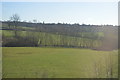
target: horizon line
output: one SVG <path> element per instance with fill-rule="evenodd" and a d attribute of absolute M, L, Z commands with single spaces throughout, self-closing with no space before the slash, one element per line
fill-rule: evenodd
<path fill-rule="evenodd" d="M 96 25 L 100 26 L 98 25 L 105 26 L 103 25 L 108 26 L 120 26 L 118 24 L 112 25 L 114 24 L 106 24 L 108 23 L 104 24 L 93 24 L 87 23 L 81 22 L 83 23 L 76 23 L 78 22 L 74 23 L 62 22 L 49 22 L 41 21 L 43 22 L 38 21 L 40 22 L 28 21 L 24 20 L 22 21 L 18 21 L 21 22 L 31 23 L 35 23 L 39 24 L 37 23 L 46 24 L 66 24 L 75 25 L 73 24 L 80 25 Z M 8 20 L 0 20 L 0 22 L 8 22 Z M 12 21 L 11 20 L 11 22 L 12 22 Z"/>

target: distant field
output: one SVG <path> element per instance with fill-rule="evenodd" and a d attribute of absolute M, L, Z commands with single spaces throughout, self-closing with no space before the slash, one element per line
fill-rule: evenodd
<path fill-rule="evenodd" d="M 3 78 L 99 78 L 114 77 L 114 78 L 118 77 L 118 54 L 116 50 L 114 51 L 97 51 L 88 49 L 62 48 L 47 48 L 29 47 L 3 47 Z M 111 72 L 112 72 L 112 75 L 108 73 Z M 111 68 L 112 71 L 110 71 Z"/>
<path fill-rule="evenodd" d="M 101 41 L 98 39 L 84 38 L 71 36 L 63 35 L 48 33 L 44 32 L 40 32 L 24 31 L 18 31 L 17 33 L 22 40 L 23 38 L 26 39 L 28 38 L 27 42 L 28 41 L 30 41 L 36 44 L 37 44 L 37 46 L 45 45 L 49 46 L 53 46 L 55 45 L 59 46 L 63 45 L 67 47 L 75 46 L 76 47 L 85 47 L 89 48 L 88 47 L 90 48 L 95 47 L 99 47 L 101 45 Z M 3 39 L 3 44 L 5 43 L 6 45 L 9 41 L 9 43 L 14 42 L 16 41 L 14 40 L 16 40 L 14 36 L 15 36 L 15 34 L 13 30 L 2 30 L 2 34 L 4 38 Z M 82 34 L 90 36 L 92 34 L 88 33 L 82 33 Z M 101 38 L 101 36 L 105 36 L 104 35 L 100 33 L 95 33 L 98 34 Z M 20 43 L 21 42 L 27 43 L 23 41 L 25 40 L 21 41 L 20 39 Z M 17 47 L 19 47 L 18 45 Z M 24 45 L 23 47 L 25 47 Z M 8 40 L 5 40 L 6 39 Z"/>

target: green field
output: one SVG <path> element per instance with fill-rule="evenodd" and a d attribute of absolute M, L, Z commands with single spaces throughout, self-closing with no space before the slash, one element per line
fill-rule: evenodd
<path fill-rule="evenodd" d="M 114 77 L 114 78 L 118 77 L 118 54 L 116 50 L 112 51 L 97 51 L 88 49 L 70 48 L 48 48 L 30 47 L 4 47 L 2 48 L 3 50 L 3 78 L 103 78 Z M 112 72 L 112 75 L 107 73 L 109 73 Z M 112 70 L 111 72 L 109 69 L 109 68 Z"/>
<path fill-rule="evenodd" d="M 93 48 L 93 47 L 95 48 L 101 46 L 101 41 L 98 39 L 84 38 L 71 36 L 63 35 L 54 34 L 50 33 L 40 32 L 24 31 L 18 31 L 17 33 L 21 39 L 25 39 L 25 38 L 29 40 L 26 40 L 34 43 L 38 46 L 42 46 L 40 45 L 46 46 L 44 45 L 49 46 L 55 46 L 53 45 L 59 46 L 64 45 L 64 47 L 71 47 L 69 46 L 82 47 Z M 14 37 L 15 35 L 13 30 L 2 30 L 3 41 L 3 45 L 9 43 L 14 42 L 15 44 L 16 38 Z M 81 33 L 85 35 L 88 34 L 90 35 L 88 36 L 92 35 L 89 33 Z M 18 39 L 16 39 L 20 42 L 27 43 L 25 42 L 23 41 L 25 40 L 22 41 Z M 101 37 L 101 33 L 99 36 Z M 95 33 L 98 34 L 100 33 Z"/>

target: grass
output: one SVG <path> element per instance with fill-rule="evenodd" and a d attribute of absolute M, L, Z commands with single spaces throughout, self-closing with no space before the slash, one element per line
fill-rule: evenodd
<path fill-rule="evenodd" d="M 110 67 L 108 63 L 109 63 L 110 59 L 112 59 L 111 62 L 112 60 L 113 75 L 108 77 L 114 77 L 114 78 L 118 77 L 118 55 L 117 51 L 96 51 L 88 49 L 83 49 L 65 48 L 47 48 L 29 47 L 3 47 L 3 78 L 100 78 L 106 78 L 107 75 L 106 70 L 108 65 Z M 99 69 L 98 70 L 96 73 L 95 69 Z M 111 56 L 113 58 L 108 58 Z M 98 73 L 100 74 L 95 74 Z"/>
<path fill-rule="evenodd" d="M 3 35 L 7 37 L 10 37 L 14 36 L 14 31 L 10 30 L 9 31 L 7 30 L 1 30 L 2 34 Z"/>
<path fill-rule="evenodd" d="M 94 44 L 94 47 L 99 47 L 101 45 L 101 41 L 97 39 L 98 40 L 94 39 L 95 40 L 87 38 L 75 37 L 63 35 L 54 34 L 42 32 L 38 32 L 26 31 L 17 31 L 17 35 L 22 38 L 31 38 L 28 40 L 32 40 L 35 41 L 33 39 L 37 40 L 36 41 L 37 44 L 39 40 L 40 42 L 41 40 L 41 45 L 46 45 L 50 46 L 53 45 L 51 46 L 56 45 L 63 45 L 63 44 L 68 46 L 72 46 L 81 47 L 86 46 L 86 42 L 87 43 L 89 48 L 90 46 L 90 45 Z M 13 37 L 15 36 L 15 32 L 11 30 L 2 30 L 2 35 L 6 37 L 3 39 Z M 2 42 L 6 43 L 9 41 L 6 40 L 5 42 L 5 40 Z M 40 44 L 37 45 L 40 46 Z"/>

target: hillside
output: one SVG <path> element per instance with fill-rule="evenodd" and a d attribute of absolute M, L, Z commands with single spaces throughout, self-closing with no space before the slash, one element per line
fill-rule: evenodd
<path fill-rule="evenodd" d="M 118 36 L 117 31 L 118 33 L 118 28 L 117 26 L 107 25 L 91 25 L 81 24 L 83 25 L 77 24 L 73 24 L 57 23 L 59 24 L 51 23 L 38 23 L 22 22 L 18 22 L 17 24 L 17 28 L 14 27 L 14 23 L 12 22 L 2 22 L 2 26 L 3 46 L 8 47 L 8 46 L 19 47 L 31 46 L 48 47 L 67 47 L 82 48 L 86 48 L 102 50 L 108 50 L 117 49 Z M 14 35 L 16 34 L 17 36 Z"/>

